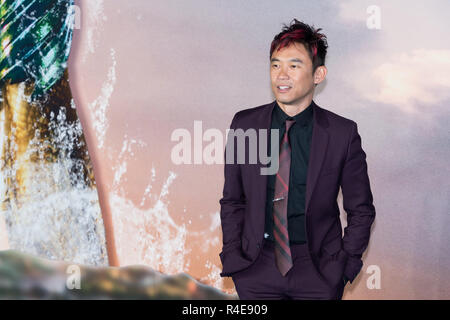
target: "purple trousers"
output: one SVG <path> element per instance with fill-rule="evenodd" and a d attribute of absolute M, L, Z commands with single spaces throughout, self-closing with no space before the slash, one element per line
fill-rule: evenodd
<path fill-rule="evenodd" d="M 314 299 L 341 300 L 344 289 L 344 284 L 341 280 L 336 287 L 331 287 L 321 276 L 315 268 L 309 254 L 307 244 L 290 244 L 293 261 L 293 266 L 283 278 L 276 265 L 274 249 L 274 242 L 263 239 L 263 247 L 256 261 L 247 268 L 237 272 L 231 276 L 240 300 L 285 299 Z"/>

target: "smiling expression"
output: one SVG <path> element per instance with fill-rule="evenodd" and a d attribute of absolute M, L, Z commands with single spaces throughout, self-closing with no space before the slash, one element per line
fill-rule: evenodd
<path fill-rule="evenodd" d="M 271 59 L 270 67 L 271 87 L 278 102 L 285 105 L 301 105 L 306 103 L 306 107 L 312 98 L 314 91 L 315 85 L 323 80 L 324 76 L 323 71 L 324 66 L 318 67 L 313 76 L 312 67 L 312 61 L 304 45 L 296 42 L 278 51 L 274 50 Z"/>

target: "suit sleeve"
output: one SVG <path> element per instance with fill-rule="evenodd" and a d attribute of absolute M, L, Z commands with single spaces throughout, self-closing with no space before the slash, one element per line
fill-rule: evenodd
<path fill-rule="evenodd" d="M 246 200 L 243 188 L 240 166 L 237 162 L 237 140 L 231 130 L 228 135 L 226 148 L 224 154 L 225 163 L 224 168 L 224 179 L 223 196 L 220 200 L 220 210 L 221 224 L 223 236 L 223 252 L 227 252 L 234 249 L 240 249 L 241 241 L 242 226 L 244 218 L 244 213 L 246 204 Z M 227 163 L 227 150 L 232 147 L 234 151 L 232 163 Z M 236 114 L 231 122 L 230 129 L 236 130 Z M 229 144 L 233 141 L 232 145 Z"/>
<path fill-rule="evenodd" d="M 341 185 L 343 197 L 343 205 L 344 209 L 347 214 L 347 226 L 344 230 L 343 245 L 343 249 L 349 256 L 345 269 L 344 274 L 351 283 L 360 271 L 363 264 L 361 258 L 368 245 L 371 226 L 375 218 L 375 212 L 368 174 L 366 159 L 366 154 L 363 150 L 361 144 L 361 138 L 359 134 L 356 122 L 353 123 L 349 141 L 348 150 L 341 178 Z"/>

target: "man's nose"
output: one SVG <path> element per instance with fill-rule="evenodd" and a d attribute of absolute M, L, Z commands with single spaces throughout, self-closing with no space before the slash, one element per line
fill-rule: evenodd
<path fill-rule="evenodd" d="M 288 74 L 285 68 L 281 68 L 279 74 L 278 73 L 278 78 L 282 79 L 287 78 L 288 78 Z"/>

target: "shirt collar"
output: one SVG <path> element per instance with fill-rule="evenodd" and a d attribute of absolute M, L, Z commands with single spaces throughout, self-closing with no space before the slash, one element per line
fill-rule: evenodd
<path fill-rule="evenodd" d="M 274 119 L 277 126 L 278 127 L 280 128 L 285 125 L 285 121 L 288 119 L 294 119 L 298 124 L 302 126 L 306 126 L 312 121 L 313 117 L 313 101 L 311 101 L 310 105 L 305 109 L 299 113 L 292 117 L 291 117 L 284 112 L 275 100 L 274 117 Z"/>

